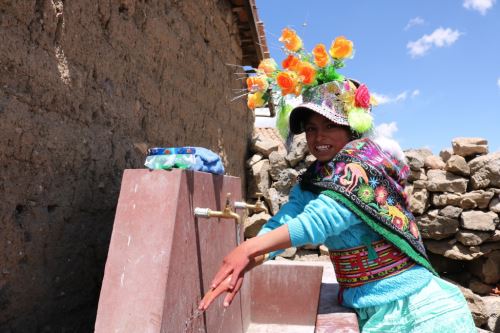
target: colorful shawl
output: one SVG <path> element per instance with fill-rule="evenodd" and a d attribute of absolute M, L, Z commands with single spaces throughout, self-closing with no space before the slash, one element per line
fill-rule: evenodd
<path fill-rule="evenodd" d="M 353 211 L 357 216 L 388 241 L 396 246 L 416 262 L 436 274 L 429 261 L 414 217 L 408 208 L 407 198 L 404 192 L 404 184 L 409 172 L 408 166 L 398 159 L 385 153 L 377 144 L 367 138 L 349 142 L 331 161 L 324 163 L 318 162 L 310 166 L 301 177 L 300 182 L 302 189 L 324 194 L 342 203 Z"/>

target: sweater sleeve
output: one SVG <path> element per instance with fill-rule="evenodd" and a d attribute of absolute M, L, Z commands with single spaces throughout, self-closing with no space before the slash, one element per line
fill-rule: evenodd
<path fill-rule="evenodd" d="M 292 219 L 287 222 L 289 230 L 292 246 L 301 246 L 307 244 L 323 244 L 327 238 L 331 236 L 338 235 L 352 225 L 359 223 L 359 221 L 349 209 L 326 195 L 320 194 L 317 198 L 310 201 L 305 206 L 302 212 Z"/>
<path fill-rule="evenodd" d="M 300 185 L 295 185 L 290 192 L 289 201 L 281 207 L 281 209 L 271 218 L 267 222 L 261 229 L 258 235 L 264 234 L 277 228 L 281 226 L 302 212 L 307 201 L 303 199 L 303 194 L 299 186 Z"/>

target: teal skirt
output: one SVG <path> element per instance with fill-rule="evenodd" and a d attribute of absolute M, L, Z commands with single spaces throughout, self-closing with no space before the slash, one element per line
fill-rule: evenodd
<path fill-rule="evenodd" d="M 378 306 L 355 309 L 359 318 L 360 331 L 364 333 L 373 332 L 417 332 L 422 333 L 429 332 L 436 333 L 477 332 L 474 322 L 466 301 L 463 295 L 457 287 L 437 277 L 433 277 L 429 284 L 416 293 L 399 300 Z"/>

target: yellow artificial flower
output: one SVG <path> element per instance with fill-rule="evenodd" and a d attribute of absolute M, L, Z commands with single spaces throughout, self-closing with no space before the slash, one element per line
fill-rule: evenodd
<path fill-rule="evenodd" d="M 305 61 L 301 61 L 298 66 L 297 68 L 297 72 L 303 84 L 308 85 L 312 84 L 315 80 L 316 76 L 316 70 L 314 66 L 310 63 Z"/>
<path fill-rule="evenodd" d="M 319 44 L 314 47 L 314 48 L 312 52 L 314 56 L 314 61 L 317 66 L 322 68 L 329 64 L 330 60 L 324 44 Z"/>
<path fill-rule="evenodd" d="M 268 75 L 272 73 L 277 70 L 277 65 L 276 61 L 272 58 L 268 58 L 262 60 L 259 65 L 258 68 L 259 71 L 263 72 Z"/>
<path fill-rule="evenodd" d="M 249 92 L 266 91 L 269 85 L 269 84 L 267 80 L 267 77 L 263 75 L 259 76 L 252 76 L 248 77 L 246 81 L 247 85 L 247 88 Z"/>
<path fill-rule="evenodd" d="M 263 99 L 264 93 L 259 91 L 248 95 L 247 101 L 247 105 L 250 109 L 254 110 L 255 108 L 262 107 L 264 106 L 266 102 L 264 98 Z"/>
<path fill-rule="evenodd" d="M 335 39 L 331 46 L 331 47 L 329 51 L 330 55 L 335 59 L 340 60 L 351 57 L 351 56 L 353 52 L 353 42 L 349 40 L 347 40 L 344 36 L 340 36 Z"/>
<path fill-rule="evenodd" d="M 282 34 L 280 38 L 279 37 L 279 41 L 284 43 L 286 48 L 292 52 L 296 52 L 302 48 L 303 44 L 301 38 L 297 35 L 295 31 L 291 29 L 286 28 L 282 30 Z"/>
<path fill-rule="evenodd" d="M 299 84 L 299 77 L 295 72 L 291 71 L 283 71 L 278 74 L 276 78 L 277 85 L 281 88 L 282 96 L 284 96 L 292 93 L 296 95 L 300 94 L 302 88 Z"/>

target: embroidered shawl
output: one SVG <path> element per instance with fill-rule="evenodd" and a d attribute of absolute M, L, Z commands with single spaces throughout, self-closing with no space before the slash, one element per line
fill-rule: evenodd
<path fill-rule="evenodd" d="M 409 172 L 409 168 L 405 163 L 383 151 L 378 145 L 368 138 L 365 138 L 349 142 L 331 161 L 323 163 L 317 162 L 309 167 L 301 177 L 300 182 L 302 189 L 324 194 L 342 203 L 352 210 L 359 218 L 388 241 L 396 246 L 416 262 L 436 274 L 429 261 L 414 217 L 408 208 L 407 199 L 404 189 L 404 184 Z"/>

